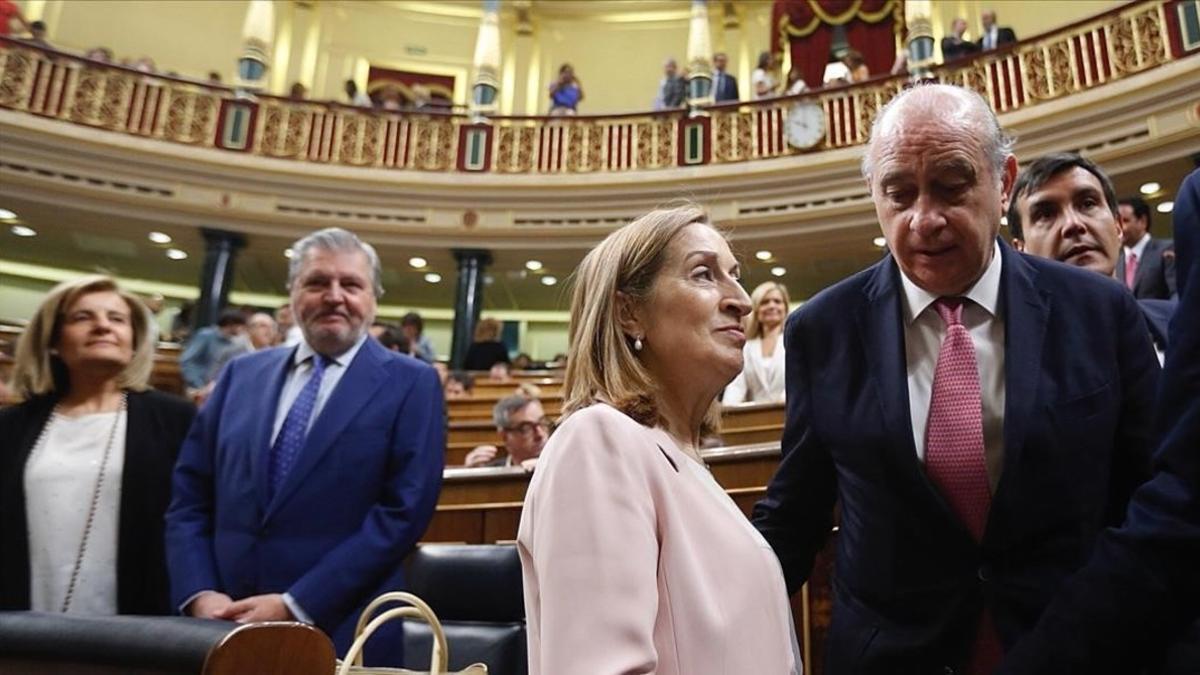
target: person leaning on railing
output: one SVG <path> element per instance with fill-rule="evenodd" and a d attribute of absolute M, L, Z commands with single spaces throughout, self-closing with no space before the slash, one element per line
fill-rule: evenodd
<path fill-rule="evenodd" d="M 48 293 L 18 343 L 12 385 L 22 402 L 0 412 L 0 609 L 99 614 L 166 614 L 170 612 L 164 550 L 163 519 L 170 496 L 170 478 L 176 455 L 196 412 L 189 402 L 147 389 L 154 356 L 150 314 L 141 301 L 102 275 L 63 282 Z"/>

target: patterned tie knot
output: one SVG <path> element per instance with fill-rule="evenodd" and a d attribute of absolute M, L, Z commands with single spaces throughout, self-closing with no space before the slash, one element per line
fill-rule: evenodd
<path fill-rule="evenodd" d="M 947 327 L 961 325 L 962 313 L 964 302 L 962 298 L 952 297 L 944 297 L 934 301 L 934 307 L 937 312 Z"/>
<path fill-rule="evenodd" d="M 314 355 L 313 360 L 313 376 L 323 372 L 328 365 L 333 362 L 331 358 L 325 355 L 319 353 Z"/>

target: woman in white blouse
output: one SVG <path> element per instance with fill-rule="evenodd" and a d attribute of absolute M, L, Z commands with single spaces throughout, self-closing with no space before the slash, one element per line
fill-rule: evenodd
<path fill-rule="evenodd" d="M 766 98 L 778 95 L 779 82 L 775 75 L 776 63 L 770 51 L 765 51 L 760 54 L 756 68 L 752 73 L 751 81 L 754 100 Z"/>
<path fill-rule="evenodd" d="M 719 419 L 718 393 L 740 369 L 745 338 L 740 318 L 750 311 L 750 300 L 738 282 L 738 265 L 723 234 L 716 230 L 698 206 L 653 211 L 613 233 L 587 255 L 577 271 L 569 333 L 570 357 L 564 379 L 564 419 L 545 446 L 527 493 L 518 533 L 528 625 L 530 675 L 794 675 L 802 671 L 781 570 L 775 554 L 709 472 L 699 451 L 701 438 Z"/>
<path fill-rule="evenodd" d="M 722 400 L 725 404 L 753 402 L 782 402 L 785 398 L 785 382 L 784 378 L 785 352 L 782 336 L 789 305 L 789 298 L 786 288 L 778 282 L 768 281 L 757 286 L 751 296 L 754 311 L 745 319 L 747 340 L 744 350 L 744 366 L 742 371 L 725 390 Z"/>
<path fill-rule="evenodd" d="M 121 290 L 111 277 L 93 276 L 61 283 L 49 293 L 17 343 L 12 386 L 22 403 L 0 411 L 0 609 L 101 614 L 170 614 L 163 540 L 163 517 L 169 500 L 170 478 L 176 454 L 194 415 L 194 407 L 185 400 L 146 390 L 155 351 L 150 313 L 139 299 Z"/>

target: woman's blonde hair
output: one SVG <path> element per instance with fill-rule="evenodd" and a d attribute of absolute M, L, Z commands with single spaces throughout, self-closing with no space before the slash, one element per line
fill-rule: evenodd
<path fill-rule="evenodd" d="M 22 400 L 45 394 L 64 394 L 69 387 L 69 375 L 65 365 L 54 352 L 60 338 L 63 321 L 67 311 L 80 297 L 97 292 L 113 292 L 118 294 L 129 307 L 133 338 L 133 358 L 117 379 L 117 384 L 123 389 L 138 391 L 146 390 L 153 365 L 155 347 L 152 329 L 152 317 L 147 307 L 139 298 L 123 290 L 113 278 L 99 274 L 62 282 L 53 288 L 42 302 L 17 344 L 12 380 L 13 392 Z"/>
<path fill-rule="evenodd" d="M 576 271 L 568 336 L 569 356 L 564 375 L 564 417 L 597 402 L 607 402 L 645 426 L 655 426 L 664 423 L 658 408 L 659 386 L 637 356 L 630 337 L 621 330 L 619 292 L 635 303 L 643 303 L 648 300 L 655 282 L 664 265 L 668 246 L 687 226 L 698 223 L 711 227 L 706 210 L 695 204 L 689 203 L 678 207 L 653 210 L 614 232 L 586 256 Z M 713 433 L 719 428 L 720 406 L 715 399 L 702 424 L 701 435 Z"/>
<path fill-rule="evenodd" d="M 477 324 L 474 331 L 474 342 L 486 342 L 497 341 L 501 333 L 502 325 L 499 320 L 492 318 L 483 318 Z"/>
<path fill-rule="evenodd" d="M 768 281 L 760 284 L 756 287 L 751 295 L 751 311 L 746 318 L 746 339 L 760 338 L 762 329 L 757 316 L 759 306 L 770 291 L 776 290 L 781 294 L 784 304 L 785 315 L 789 311 L 790 303 L 788 291 L 783 284 L 775 281 Z"/>

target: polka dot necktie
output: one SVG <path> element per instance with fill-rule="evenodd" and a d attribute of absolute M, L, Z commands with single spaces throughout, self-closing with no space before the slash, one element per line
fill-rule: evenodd
<path fill-rule="evenodd" d="M 955 298 L 941 298 L 933 304 L 946 327 L 935 370 L 927 425 L 925 462 L 927 474 L 946 499 L 957 516 L 978 543 L 983 537 L 990 505 L 990 490 L 986 468 L 982 415 L 981 387 L 974 344 L 968 329 L 962 324 L 963 300 Z M 991 673 L 1002 659 L 1003 649 L 989 612 L 985 608 L 972 647 L 967 672 L 973 675 Z"/>
<path fill-rule="evenodd" d="M 279 433 L 270 451 L 268 472 L 270 497 L 274 497 L 304 444 L 306 438 L 309 421 L 313 412 L 325 370 L 329 362 L 329 358 L 319 354 L 314 356 L 311 375 L 289 409 Z"/>

